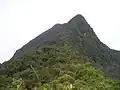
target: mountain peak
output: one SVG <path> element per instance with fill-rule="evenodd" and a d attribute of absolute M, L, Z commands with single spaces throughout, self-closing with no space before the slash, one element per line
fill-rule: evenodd
<path fill-rule="evenodd" d="M 81 19 L 79 18 L 84 18 L 83 15 L 79 14 L 78 14 L 72 18 L 74 18 Z"/>
<path fill-rule="evenodd" d="M 72 18 L 68 23 L 81 23 L 82 22 L 87 23 L 85 19 L 81 14 L 78 14 Z"/>
<path fill-rule="evenodd" d="M 50 45 L 60 45 L 69 44 L 75 52 L 78 52 L 78 54 L 87 56 L 95 66 L 103 68 L 104 71 L 106 75 L 111 76 L 115 78 L 120 79 L 120 72 L 119 74 L 120 68 L 119 70 L 120 64 L 120 52 L 113 50 L 112 50 L 100 41 L 99 39 L 91 27 L 87 22 L 83 16 L 79 14 L 76 15 L 76 16 L 71 19 L 68 23 L 62 24 L 57 24 L 55 25 L 50 29 L 41 34 L 34 39 L 29 42 L 20 49 L 16 51 L 16 52 L 10 62 L 13 62 L 11 61 L 22 59 L 28 52 L 28 54 L 32 52 L 39 52 L 43 46 Z M 35 62 L 40 61 L 41 62 L 36 65 L 40 65 L 45 62 L 47 61 L 43 58 L 43 62 L 41 59 L 41 56 L 39 60 L 36 59 L 40 57 L 36 57 L 35 55 Z M 20 64 L 19 68 L 25 65 Z M 10 75 L 11 73 L 13 69 L 11 69 L 10 71 Z M 28 62 L 29 64 L 33 64 L 34 63 Z M 30 60 L 34 60 L 32 58 L 32 56 Z M 14 64 L 12 64 L 10 63 L 9 66 Z M 21 62 L 19 63 L 23 63 L 25 62 Z M 25 63 L 27 63 L 26 60 Z M 14 67 L 16 65 L 15 63 Z M 8 69 L 8 67 L 5 68 Z M 45 65 L 46 66 L 48 63 Z M 0 67 L 1 69 L 1 64 Z M 52 62 L 51 60 L 50 62 Z M 26 67 L 28 67 L 27 65 Z M 20 69 L 21 71 L 21 68 Z M 17 72 L 17 69 L 16 70 Z"/>

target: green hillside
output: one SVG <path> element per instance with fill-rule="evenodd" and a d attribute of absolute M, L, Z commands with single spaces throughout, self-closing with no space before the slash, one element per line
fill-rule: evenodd
<path fill-rule="evenodd" d="M 92 64 L 90 64 L 88 57 L 84 55 L 80 55 L 77 51 L 74 51 L 70 45 L 65 44 L 61 45 L 47 45 L 43 47 L 38 51 L 30 53 L 25 54 L 25 55 L 17 60 L 11 60 L 8 62 L 4 64 L 4 69 L 2 69 L 0 79 L 0 90 L 119 90 L 120 88 L 120 83 L 119 81 L 115 81 L 109 78 L 105 77 L 104 73 L 103 73 L 102 69 L 94 68 Z"/>
<path fill-rule="evenodd" d="M 108 47 L 108 46 L 101 42 L 91 27 L 87 22 L 83 16 L 78 14 L 74 17 L 67 23 L 63 24 L 57 24 L 55 25 L 50 29 L 44 32 L 29 42 L 18 50 L 16 52 L 12 58 L 10 60 L 0 64 L 0 90 L 120 90 L 120 51 L 113 50 Z"/>
<path fill-rule="evenodd" d="M 113 78 L 114 79 L 120 80 L 120 52 L 115 50 L 110 49 L 108 46 L 101 42 L 97 36 L 94 31 L 91 27 L 87 22 L 83 16 L 78 14 L 74 17 L 67 23 L 63 24 L 57 24 L 53 26 L 53 27 L 39 35 L 35 38 L 33 39 L 18 50 L 16 52 L 12 58 L 13 59 L 17 59 L 24 56 L 27 53 L 34 52 L 38 50 L 45 45 L 57 44 L 64 43 L 71 45 L 72 47 L 73 48 L 83 55 L 85 55 L 89 58 L 91 59 L 95 66 L 103 68 L 103 70 L 105 74 L 106 75 Z"/>

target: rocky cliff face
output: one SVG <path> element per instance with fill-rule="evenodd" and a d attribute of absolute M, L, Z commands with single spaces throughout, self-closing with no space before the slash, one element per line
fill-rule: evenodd
<path fill-rule="evenodd" d="M 52 27 L 52 28 L 41 34 L 34 39 L 32 40 L 21 48 L 22 49 L 17 50 L 13 57 L 14 59 L 17 58 L 22 57 L 25 53 L 35 51 L 39 49 L 41 47 L 47 44 L 65 43 L 71 44 L 75 50 L 82 54 L 86 55 L 87 56 L 93 60 L 94 61 L 91 61 L 94 65 L 98 67 L 102 67 L 103 68 L 106 75 L 111 76 L 114 78 L 120 79 L 120 52 L 111 49 L 100 41 L 91 27 L 87 22 L 83 16 L 81 15 L 77 15 L 71 19 L 68 23 L 62 24 L 57 24 Z"/>

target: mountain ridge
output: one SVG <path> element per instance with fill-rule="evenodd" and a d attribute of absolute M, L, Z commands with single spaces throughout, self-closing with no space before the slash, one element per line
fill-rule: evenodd
<path fill-rule="evenodd" d="M 115 50 L 110 49 L 109 47 L 101 42 L 91 27 L 87 22 L 83 16 L 79 14 L 78 14 L 69 21 L 67 22 L 69 23 L 61 24 L 56 24 L 50 29 L 44 32 L 38 36 L 34 39 L 29 42 L 21 48 L 18 50 L 16 52 L 12 58 L 12 59 L 16 59 L 21 57 L 25 54 L 29 52 L 32 52 L 37 50 L 41 47 L 47 44 L 51 44 L 62 43 L 67 43 L 73 46 L 73 48 L 82 54 L 86 55 L 87 56 L 91 59 L 92 59 L 95 65 L 103 68 L 106 75 L 111 76 L 114 78 L 120 79 L 119 71 L 120 63 L 120 59 L 119 61 L 120 56 L 120 52 Z"/>
<path fill-rule="evenodd" d="M 32 43 L 30 42 L 36 39 L 37 38 L 37 39 L 42 37 L 40 36 L 42 35 L 46 36 L 44 35 L 48 33 L 51 31 L 56 29 L 60 31 L 59 29 L 64 28 L 64 30 L 70 27 L 71 28 L 75 27 L 73 28 L 75 28 L 79 26 L 80 25 L 76 26 L 74 25 L 81 24 L 83 21 L 83 25 L 85 23 L 89 26 L 87 27 L 91 27 L 89 25 L 83 16 L 79 14 L 78 14 L 69 21 L 67 22 L 69 23 L 60 24 L 58 23 L 56 24 L 51 28 L 37 36 L 37 37 L 29 42 L 23 46 L 23 47 L 19 49 L 20 51 L 20 49 L 24 48 L 24 46 L 25 46 L 29 43 Z M 43 43 L 45 41 L 44 39 Z M 28 49 L 30 47 L 29 45 Z M 81 35 L 83 36 L 82 33 Z M 83 33 L 84 33 L 84 32 L 83 31 Z M 23 50 L 21 50 L 21 51 L 22 51 Z"/>
<path fill-rule="evenodd" d="M 93 29 L 87 22 L 83 16 L 78 14 L 69 21 L 67 23 L 61 24 L 55 24 L 53 27 L 39 35 L 23 46 L 23 47 L 16 51 L 14 55 L 10 60 L 0 64 L 0 90 L 15 90 L 19 88 L 21 90 L 31 90 L 35 89 L 42 90 L 46 89 L 47 90 L 73 90 L 71 89 L 80 90 L 89 90 L 87 89 L 96 90 L 120 90 L 120 51 L 113 50 L 99 40 Z"/>

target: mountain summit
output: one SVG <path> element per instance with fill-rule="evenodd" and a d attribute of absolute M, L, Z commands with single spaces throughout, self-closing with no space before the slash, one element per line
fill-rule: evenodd
<path fill-rule="evenodd" d="M 23 54 L 28 51 L 34 50 L 42 44 L 43 45 L 45 43 L 50 43 L 54 42 L 65 41 L 65 39 L 70 39 L 72 35 L 74 35 L 74 33 L 75 33 L 80 35 L 77 36 L 80 37 L 84 37 L 86 34 L 86 36 L 88 35 L 92 36 L 93 35 L 96 39 L 97 37 L 90 26 L 86 21 L 84 17 L 81 15 L 79 14 L 77 15 L 71 19 L 68 23 L 62 24 L 57 24 L 52 27 L 52 28 L 41 34 L 34 39 L 30 41 L 30 42 L 25 45 L 15 53 L 14 58 L 21 56 L 21 54 Z M 72 37 L 75 38 L 77 37 Z M 75 32 L 73 33 L 71 33 L 73 32 Z"/>
<path fill-rule="evenodd" d="M 91 27 L 87 22 L 83 16 L 78 14 L 74 17 L 67 23 L 63 24 L 57 24 L 52 27 L 52 28 L 41 34 L 34 39 L 29 42 L 21 48 L 22 49 L 17 50 L 12 59 L 16 59 L 22 57 L 25 53 L 32 52 L 37 50 L 41 47 L 47 44 L 52 44 L 65 43 L 72 45 L 74 49 L 78 51 L 78 52 L 87 56 L 91 59 L 95 66 L 103 68 L 106 75 L 111 76 L 114 78 L 120 79 L 119 66 L 120 68 L 120 52 L 111 49 L 100 41 L 95 33 Z"/>
<path fill-rule="evenodd" d="M 91 27 L 87 22 L 83 16 L 78 14 L 74 17 L 68 22 L 63 24 L 57 24 L 55 25 L 51 28 L 38 36 L 29 42 L 21 48 L 17 50 L 13 57 L 8 61 L 3 63 L 4 64 L 0 64 L 0 90 L 15 90 L 16 88 L 22 90 L 31 90 L 35 89 L 42 90 L 46 89 L 47 90 L 54 88 L 54 90 L 63 90 L 68 87 L 77 90 L 84 90 L 88 89 L 95 90 L 120 90 L 120 82 L 113 79 L 115 79 L 120 80 L 120 52 L 115 50 L 110 49 L 108 46 L 101 42 Z M 107 78 L 105 77 L 108 76 Z M 57 88 L 59 87 L 60 89 Z M 60 88 L 65 88 L 63 89 Z"/>
<path fill-rule="evenodd" d="M 71 19 L 68 23 L 70 23 L 74 25 L 78 26 L 83 23 L 86 24 L 88 24 L 84 17 L 81 15 L 79 14 L 77 15 Z"/>

